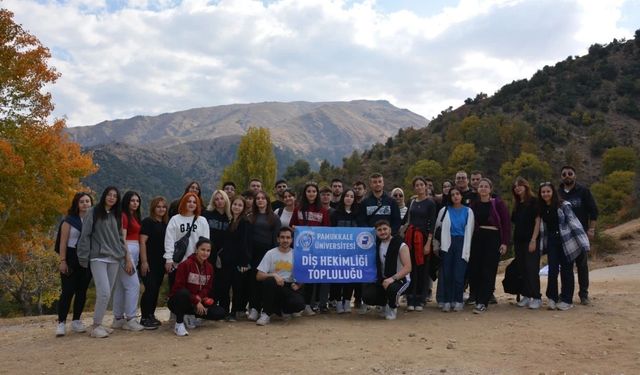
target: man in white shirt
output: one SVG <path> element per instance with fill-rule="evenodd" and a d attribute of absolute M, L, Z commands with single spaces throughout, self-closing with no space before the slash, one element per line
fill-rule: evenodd
<path fill-rule="evenodd" d="M 281 227 L 278 234 L 278 240 L 279 246 L 268 251 L 263 258 L 257 268 L 257 280 L 261 282 L 262 292 L 263 310 L 260 317 L 256 322 L 257 325 L 263 325 L 269 324 L 271 315 L 276 314 L 281 315 L 286 318 L 290 316 L 290 314 L 302 311 L 305 307 L 304 298 L 301 292 L 302 285 L 295 282 L 293 278 L 293 250 L 291 247 L 293 240 L 293 232 L 291 228 L 287 227 Z"/>

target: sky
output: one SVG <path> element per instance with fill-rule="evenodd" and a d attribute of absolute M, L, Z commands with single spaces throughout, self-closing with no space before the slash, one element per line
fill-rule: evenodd
<path fill-rule="evenodd" d="M 384 100 L 430 119 L 449 106 L 456 108 L 467 98 L 482 92 L 490 94 L 513 80 L 531 77 L 538 69 L 576 55 L 584 55 L 592 44 L 633 37 L 635 30 L 640 28 L 640 0 L 262 0 L 0 0 L 0 5 L 14 12 L 14 19 L 52 51 L 50 62 L 62 75 L 55 84 L 46 88 L 53 96 L 56 117 L 66 117 L 68 126 L 91 125 L 102 121 L 227 104 L 275 101 L 340 101 L 361 99 Z"/>

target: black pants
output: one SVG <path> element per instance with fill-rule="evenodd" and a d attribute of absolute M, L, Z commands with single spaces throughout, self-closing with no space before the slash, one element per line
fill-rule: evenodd
<path fill-rule="evenodd" d="M 61 280 L 61 294 L 58 303 L 58 322 L 65 322 L 71 305 L 71 300 L 74 299 L 73 314 L 73 320 L 79 320 L 83 311 L 86 300 L 86 295 L 89 284 L 92 278 L 90 268 L 84 268 L 79 265 L 76 249 L 67 247 L 66 261 L 69 271 L 68 275 L 60 274 Z"/>
<path fill-rule="evenodd" d="M 540 286 L 539 270 L 540 264 L 540 253 L 537 248 L 533 253 L 528 251 L 529 242 L 515 242 L 514 244 L 516 263 L 523 281 L 522 296 L 537 299 L 541 299 Z"/>
<path fill-rule="evenodd" d="M 253 308 L 260 312 L 262 307 L 261 292 L 261 283 L 256 280 L 257 268 L 267 251 L 274 247 L 270 244 L 265 244 L 255 243 L 252 248 L 251 257 L 251 270 L 245 272 L 246 276 L 244 281 L 247 292 L 246 294 L 249 298 L 249 304 L 250 308 Z"/>
<path fill-rule="evenodd" d="M 206 314 L 202 315 L 196 314 L 194 305 L 191 302 L 189 289 L 184 288 L 176 292 L 169 300 L 167 304 L 171 312 L 173 312 L 176 316 L 176 323 L 184 323 L 184 315 L 188 314 L 191 315 L 196 315 L 197 317 L 209 320 L 222 320 L 225 316 L 225 311 L 219 306 L 213 305 L 206 308 Z"/>
<path fill-rule="evenodd" d="M 362 303 L 362 295 L 363 285 L 365 285 L 361 283 L 357 283 L 353 285 L 354 305 L 356 307 L 360 307 L 361 303 Z"/>
<path fill-rule="evenodd" d="M 214 282 L 215 298 L 219 306 L 223 308 L 225 312 L 230 313 L 241 312 L 245 310 L 246 302 L 243 290 L 243 275 L 234 265 L 223 265 L 222 269 L 218 269 Z M 230 307 L 231 301 L 231 290 L 232 292 L 233 303 Z"/>
<path fill-rule="evenodd" d="M 388 304 L 392 308 L 396 308 L 397 306 L 398 297 L 403 293 L 410 284 L 404 278 L 391 283 L 385 291 L 381 283 L 369 284 L 363 284 L 363 302 L 369 305 L 383 306 Z"/>
<path fill-rule="evenodd" d="M 588 260 L 588 253 L 583 251 L 576 259 L 575 262 L 578 276 L 579 292 L 578 294 L 580 298 L 588 298 L 589 277 Z"/>
<path fill-rule="evenodd" d="M 320 298 L 318 298 L 320 294 L 320 284 L 314 283 L 306 283 L 304 289 L 303 293 L 304 297 L 304 301 L 306 305 L 312 305 Z"/>
<path fill-rule="evenodd" d="M 483 304 L 487 306 L 492 293 L 495 288 L 495 284 L 497 269 L 500 258 L 499 248 L 500 246 L 500 234 L 498 230 L 485 229 L 481 228 L 474 234 L 472 241 L 472 247 L 469 265 L 470 271 L 469 278 L 471 290 L 475 293 L 476 300 L 476 304 Z"/>
<path fill-rule="evenodd" d="M 561 301 L 571 305 L 575 286 L 573 270 L 574 262 L 568 260 L 564 252 L 561 239 L 559 234 L 549 234 L 547 237 L 548 276 L 546 295 L 550 300 L 557 302 Z M 561 293 L 558 297 L 558 274 L 560 274 L 561 280 Z"/>
<path fill-rule="evenodd" d="M 269 278 L 263 281 L 262 280 L 263 300 L 263 312 L 269 315 L 274 314 L 289 314 L 299 312 L 303 310 L 305 306 L 304 299 L 300 291 L 294 291 L 291 287 L 291 283 L 287 283 L 283 286 L 278 286 L 274 278 Z"/>
<path fill-rule="evenodd" d="M 163 262 L 154 262 L 149 266 L 149 270 L 146 275 L 142 277 L 144 289 L 140 302 L 141 313 L 143 318 L 154 316 L 161 287 L 164 280 L 165 270 Z"/>
<path fill-rule="evenodd" d="M 425 254 L 423 264 L 417 265 L 416 255 L 415 251 L 423 251 L 422 247 L 421 249 L 412 249 L 411 254 L 411 261 L 412 265 L 411 274 L 410 273 L 412 282 L 407 291 L 407 306 L 421 306 L 425 300 L 424 289 L 425 276 L 424 276 L 427 257 Z"/>

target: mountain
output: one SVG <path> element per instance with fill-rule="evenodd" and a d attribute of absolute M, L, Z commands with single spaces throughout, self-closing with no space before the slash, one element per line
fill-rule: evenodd
<path fill-rule="evenodd" d="M 446 172 L 444 177 L 453 178 L 452 170 L 461 164 L 452 155 L 459 145 L 469 143 L 474 145 L 477 158 L 470 166 L 481 170 L 493 180 L 500 183 L 500 168 L 505 162 L 512 161 L 523 152 L 533 153 L 551 166 L 553 180 L 557 182 L 560 166 L 570 164 L 576 167 L 581 182 L 590 184 L 601 177 L 602 155 L 606 149 L 617 146 L 628 146 L 640 151 L 640 29 L 633 40 L 614 40 L 607 45 L 593 44 L 586 56 L 571 56 L 553 66 L 545 66 L 528 79 L 518 80 L 504 86 L 492 96 L 480 93 L 473 99 L 469 97 L 461 107 L 444 109 L 425 129 L 402 129 L 384 143 L 377 143 L 364 152 L 345 159 L 343 167 L 335 171 L 351 181 L 363 178 L 375 171 L 383 172 L 388 186 L 403 186 L 410 167 L 420 160 L 430 159 L 439 162 Z"/>
<path fill-rule="evenodd" d="M 95 162 L 100 166 L 100 171 L 84 180 L 91 188 L 98 189 L 111 184 L 124 188 L 130 188 L 145 192 L 146 196 L 162 194 L 172 197 L 179 195 L 188 181 L 194 179 L 203 182 L 209 193 L 218 184 L 223 168 L 233 161 L 240 138 L 250 126 L 270 128 L 280 173 L 297 159 L 306 159 L 315 167 L 324 159 L 336 164 L 355 150 L 362 150 L 374 143 L 384 140 L 403 127 L 426 127 L 428 120 L 405 109 L 400 109 L 385 101 L 358 100 L 347 102 L 332 102 L 312 103 L 308 102 L 239 104 L 193 109 L 154 116 L 137 116 L 133 118 L 102 122 L 96 125 L 68 128 L 71 138 L 93 153 Z"/>

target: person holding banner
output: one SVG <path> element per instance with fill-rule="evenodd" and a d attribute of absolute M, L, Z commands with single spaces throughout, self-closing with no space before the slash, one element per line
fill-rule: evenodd
<path fill-rule="evenodd" d="M 330 220 L 328 212 L 322 205 L 319 196 L 318 184 L 310 182 L 304 186 L 303 193 L 301 194 L 299 206 L 295 208 L 290 223 L 293 228 L 297 226 L 330 226 Z M 328 300 L 329 286 L 327 285 L 320 288 L 321 284 L 307 284 L 304 291 L 305 301 L 305 305 L 304 314 L 310 316 L 316 314 L 311 306 L 313 301 L 314 291 L 316 291 L 316 296 L 320 302 L 320 310 L 324 313 L 328 312 L 327 304 Z"/>
<path fill-rule="evenodd" d="M 364 303 L 371 305 L 384 306 L 384 317 L 388 320 L 395 320 L 397 316 L 398 297 L 410 286 L 410 274 L 412 267 L 409 250 L 409 248 L 403 241 L 402 236 L 392 236 L 392 231 L 391 224 L 385 220 L 380 220 L 374 224 L 376 232 L 377 240 L 376 246 L 377 254 L 376 258 L 378 281 L 372 284 L 365 284 L 363 287 L 363 297 Z"/>
<path fill-rule="evenodd" d="M 359 205 L 355 202 L 356 198 L 355 191 L 352 189 L 347 189 L 342 195 L 335 210 L 331 215 L 331 227 L 364 227 L 365 223 L 361 220 L 361 216 L 359 214 Z M 336 304 L 336 312 L 339 314 L 351 312 L 351 300 L 355 284 L 351 283 L 345 283 L 343 284 L 335 284 L 338 298 L 340 298 Z"/>
<path fill-rule="evenodd" d="M 474 215 L 473 210 L 462 204 L 463 198 L 461 191 L 456 187 L 451 187 L 450 194 L 451 204 L 444 207 L 440 210 L 436 224 L 436 232 L 440 229 L 439 247 L 442 253 L 443 263 L 440 268 L 441 273 L 439 277 L 438 294 L 442 299 L 438 299 L 438 304 L 442 303 L 442 312 L 457 311 L 462 311 L 464 306 L 463 302 L 464 280 L 471 249 L 471 242 L 475 227 Z M 443 289 L 441 293 L 440 286 Z"/>
<path fill-rule="evenodd" d="M 263 310 L 260 317 L 255 324 L 263 326 L 269 324 L 272 314 L 282 315 L 284 319 L 290 318 L 291 314 L 302 311 L 305 307 L 304 298 L 301 293 L 302 285 L 296 282 L 293 278 L 293 250 L 291 247 L 293 240 L 293 230 L 288 227 L 280 227 L 278 235 L 278 247 L 272 249 L 267 252 L 258 266 L 256 278 L 262 285 Z"/>

